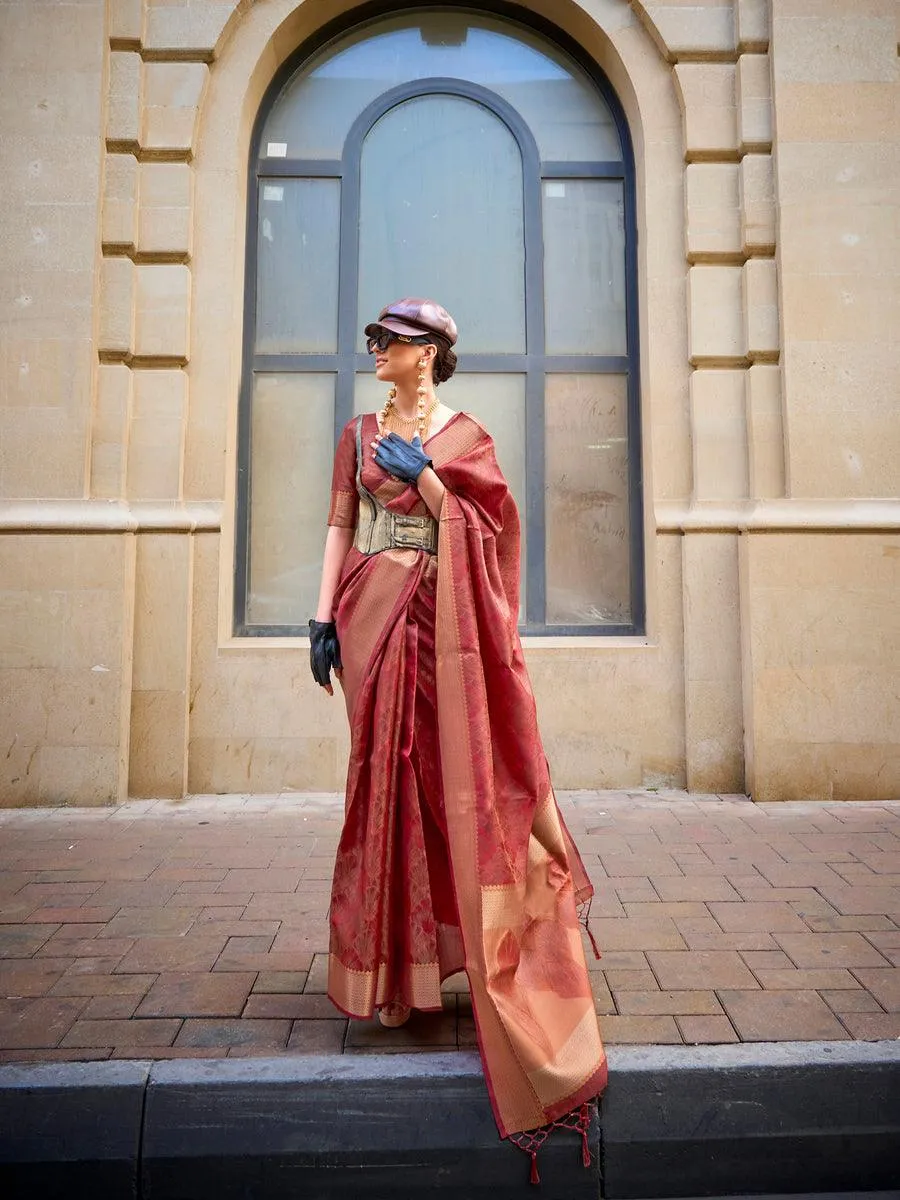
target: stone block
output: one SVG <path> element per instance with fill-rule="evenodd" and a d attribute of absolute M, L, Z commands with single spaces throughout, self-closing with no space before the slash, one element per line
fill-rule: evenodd
<path fill-rule="evenodd" d="M 804 340 L 788 338 L 782 350 L 783 383 L 789 495 L 825 497 L 895 497 L 897 493 L 897 464 L 900 459 L 900 427 L 896 412 L 896 381 L 900 374 L 900 347 L 895 341 L 862 343 L 844 340 Z"/>
<path fill-rule="evenodd" d="M 692 262 L 725 258 L 735 259 L 741 253 L 741 216 L 738 179 L 739 169 L 737 164 L 692 163 L 685 170 L 686 232 L 687 258 Z"/>
<path fill-rule="evenodd" d="M 132 389 L 132 371 L 123 364 L 99 364 L 97 378 L 97 394 L 92 422 L 91 451 L 91 495 L 109 499 L 119 498 L 124 494 L 126 451 Z"/>
<path fill-rule="evenodd" d="M 821 206 L 832 209 L 843 204 L 853 210 L 861 206 L 889 204 L 897 186 L 898 176 L 897 158 L 892 147 L 878 141 L 844 143 L 837 147 L 828 142 L 800 143 L 786 142 L 780 139 L 778 147 L 778 194 L 781 205 L 809 205 L 814 198 L 813 212 L 818 212 Z"/>
<path fill-rule="evenodd" d="M 0 1067 L 0 1117 L 4 1130 L 0 1169 L 6 1195 L 36 1195 L 50 1198 L 76 1194 L 112 1197 L 136 1196 L 139 1186 L 138 1167 L 144 1099 L 149 1063 L 92 1063 L 9 1065 Z"/>
<path fill-rule="evenodd" d="M 101 262 L 100 275 L 100 300 L 98 346 L 100 352 L 127 355 L 132 351 L 134 334 L 134 266 L 130 259 L 123 257 L 104 257 Z"/>
<path fill-rule="evenodd" d="M 90 137 L 95 145 L 102 133 L 99 101 L 102 89 L 102 33 L 99 29 L 96 42 L 92 48 L 96 54 L 94 68 L 80 69 L 68 59 L 70 47 L 64 36 L 49 47 L 45 41 L 46 25 L 40 37 L 31 38 L 32 44 L 40 50 L 31 66 L 5 57 L 3 68 L 4 93 L 0 105 L 0 123 L 8 135 L 15 129 L 15 136 L 29 141 L 32 151 L 36 140 L 48 137 Z M 10 45 L 15 36 L 6 17 L 4 23 L 4 40 Z M 26 31 L 17 49 L 25 44 L 30 35 Z M 13 5 L 5 5 L 5 13 L 15 12 Z M 31 180 L 27 178 L 19 181 L 26 189 Z M 27 6 L 19 4 L 18 8 L 27 16 Z M 57 21 L 62 16 L 57 9 Z"/>
<path fill-rule="evenodd" d="M 103 52 L 103 14 L 101 6 L 57 4 L 53 18 L 38 25 L 33 4 L 21 2 L 4 3 L 2 43 L 4 51 L 3 76 L 5 83 L 7 67 L 27 71 L 45 71 L 49 62 L 54 63 L 58 74 L 95 73 L 101 69 Z"/>
<path fill-rule="evenodd" d="M 183 534 L 141 534 L 137 540 L 135 599 L 134 648 L 132 683 L 136 691 L 167 691 L 184 695 L 188 670 L 187 655 L 190 615 L 191 569 L 190 538 Z"/>
<path fill-rule="evenodd" d="M 190 51 L 197 55 L 205 54 L 212 57 L 227 23 L 237 7 L 235 0 L 194 0 L 189 4 L 172 5 L 165 0 L 148 0 L 144 38 L 144 47 L 153 51 Z"/>
<path fill-rule="evenodd" d="M 69 612 L 69 598 L 65 592 L 52 590 L 48 587 L 27 589 L 20 586 L 8 586 L 16 582 L 14 576 L 7 576 L 7 586 L 0 595 L 0 630 L 3 636 L 0 669 L 15 669 L 44 670 L 51 668 L 60 670 L 65 666 Z M 41 722 L 46 729 L 46 713 Z"/>
<path fill-rule="evenodd" d="M 188 266 L 181 264 L 139 264 L 135 269 L 135 321 L 134 352 L 137 357 L 161 358 L 186 361 L 188 356 L 190 294 L 191 278 Z"/>
<path fill-rule="evenodd" d="M 843 84 L 776 83 L 779 146 L 789 142 L 823 142 L 838 143 L 842 146 L 859 142 L 880 143 L 890 147 L 896 139 L 895 94 L 896 85 L 871 83 L 854 88 Z"/>
<path fill-rule="evenodd" d="M 96 196 L 88 203 L 68 202 L 64 204 L 53 202 L 33 202 L 29 199 L 8 207 L 3 216 L 3 225 L 0 231 L 0 261 L 8 270 L 15 269 L 24 282 L 42 276 L 51 284 L 65 271 L 82 274 L 93 272 L 97 214 Z M 95 186 L 98 177 L 91 163 Z"/>
<path fill-rule="evenodd" d="M 191 352 L 192 366 L 191 397 L 186 434 L 185 471 L 185 495 L 193 499 L 220 499 L 228 493 L 226 430 L 220 416 L 220 398 L 236 386 L 233 365 L 229 356 L 217 354 L 215 348 L 221 338 L 231 337 L 235 328 L 235 315 L 230 311 L 226 318 L 208 307 L 216 302 L 203 285 L 204 272 L 197 272 L 196 284 L 203 292 L 197 291 L 191 299 L 197 311 L 204 313 L 204 337 L 197 340 Z M 205 218 L 198 213 L 197 222 L 198 231 Z"/>
<path fill-rule="evenodd" d="M 111 681 L 102 673 L 83 668 L 74 671 L 68 658 L 63 668 L 57 672 L 47 698 L 47 739 L 54 747 L 99 748 L 115 746 L 119 733 L 120 711 L 117 682 L 118 672 Z M 96 637 L 91 640 L 99 641 L 101 629 L 107 634 L 105 641 L 107 647 L 111 639 L 121 637 L 121 594 L 99 592 L 96 597 L 81 600 L 81 605 L 97 615 Z M 70 613 L 70 621 L 84 620 L 85 614 Z M 69 609 L 75 609 L 78 605 L 73 596 Z"/>
<path fill-rule="evenodd" d="M 737 46 L 742 53 L 755 52 L 763 52 L 767 49 L 769 41 L 769 0 L 735 0 L 734 6 L 735 26 Z"/>
<path fill-rule="evenodd" d="M 186 793 L 186 776 L 187 701 L 186 692 L 162 691 L 133 691 L 131 702 L 128 793 L 132 797 L 159 797 L 180 798 Z"/>
<path fill-rule="evenodd" d="M 138 250 L 141 255 L 165 254 L 170 255 L 189 255 L 191 248 L 191 231 L 192 169 L 187 163 L 144 162 L 141 166 Z"/>
<path fill-rule="evenodd" d="M 736 90 L 739 141 L 742 153 L 765 152 L 771 149 L 773 137 L 772 93 L 769 57 L 764 54 L 742 54 L 737 63 Z"/>
<path fill-rule="evenodd" d="M 705 792 L 738 792 L 743 790 L 743 723 L 737 534 L 687 534 L 682 541 L 685 643 L 686 752 L 689 790 Z"/>
<path fill-rule="evenodd" d="M 65 335 L 61 329 L 57 336 L 42 336 L 25 325 L 9 327 L 0 333 L 0 393 L 7 408 L 59 408 L 71 413 L 85 411 L 90 406 L 91 378 L 95 349 L 89 338 Z"/>
<path fill-rule="evenodd" d="M 180 421 L 184 419 L 187 403 L 187 376 L 183 369 L 164 369 L 142 370 L 135 372 L 134 395 L 132 412 L 135 418 L 157 421 L 175 420 Z"/>
<path fill-rule="evenodd" d="M 104 246 L 122 248 L 130 252 L 135 248 L 137 227 L 138 163 L 132 154 L 108 153 L 105 158 L 104 177 L 104 190 L 101 223 L 101 236 Z"/>
<path fill-rule="evenodd" d="M 114 804 L 123 799 L 120 786 L 120 756 L 117 746 L 60 746 L 44 745 L 38 751 L 38 766 L 39 778 L 38 799 L 40 804 L 46 806 L 68 805 L 99 806 Z"/>
<path fill-rule="evenodd" d="M 96 534 L 81 538 L 46 534 L 3 537 L 0 578 L 16 581 L 17 590 L 0 594 L 0 643 L 5 648 L 0 664 L 10 670 L 5 680 L 13 706 L 4 718 L 17 746 L 30 747 L 24 762 L 16 755 L 3 766 L 3 792 L 9 786 L 26 803 L 105 804 L 119 798 L 120 766 L 119 752 L 121 665 L 129 599 L 124 593 L 127 571 L 121 537 Z"/>
<path fill-rule="evenodd" d="M 339 766 L 337 753 L 338 737 L 305 737 L 277 738 L 256 736 L 251 738 L 197 738 L 192 736 L 190 741 L 188 787 L 189 792 L 204 794 L 237 790 L 239 780 L 243 779 L 245 788 L 267 792 L 315 790 L 332 790 L 341 786 L 344 768 L 343 757 Z"/>
<path fill-rule="evenodd" d="M 189 159 L 193 151 L 195 127 L 200 101 L 209 73 L 204 63 L 150 62 L 144 64 L 141 142 L 143 149 L 151 151 L 177 153 Z"/>
<path fill-rule="evenodd" d="M 108 0 L 108 31 L 111 42 L 139 43 L 142 35 L 143 15 L 143 0 Z"/>
<path fill-rule="evenodd" d="M 132 417 L 130 425 L 127 476 L 127 495 L 133 499 L 177 499 L 180 493 L 180 483 L 187 382 L 184 372 L 179 370 L 147 371 L 135 371 Z"/>
<path fill-rule="evenodd" d="M 739 182 L 741 221 L 741 247 L 744 255 L 767 254 L 774 252 L 776 241 L 776 224 L 774 170 L 773 159 L 769 154 L 747 154 L 741 160 L 739 170 Z"/>
<path fill-rule="evenodd" d="M 780 344 L 777 274 L 775 259 L 748 259 L 743 268 L 742 288 L 745 350 L 751 362 L 771 362 L 777 360 Z"/>
<path fill-rule="evenodd" d="M 828 800 L 838 796 L 885 800 L 895 794 L 900 780 L 900 754 L 895 733 L 900 724 L 895 682 L 896 617 L 892 598 L 896 591 L 900 538 L 886 534 L 821 533 L 755 535 L 742 540 L 741 611 L 747 614 L 744 626 L 748 729 L 752 764 L 747 784 L 756 800 L 805 799 Z"/>
<path fill-rule="evenodd" d="M 674 70 L 684 121 L 685 150 L 687 161 L 699 161 L 712 158 L 737 158 L 739 149 L 736 103 L 736 69 L 733 64 L 711 63 L 678 63 Z"/>
<path fill-rule="evenodd" d="M 877 0 L 866 10 L 867 0 L 848 10 L 846 5 L 832 1 L 828 4 L 803 7 L 776 5 L 773 12 L 774 45 L 778 52 L 777 78 L 784 82 L 820 85 L 850 85 L 883 84 L 895 79 L 897 35 L 896 6 Z"/>
<path fill-rule="evenodd" d="M 900 321 L 900 288 L 896 277 L 885 275 L 867 275 L 857 272 L 844 274 L 828 269 L 824 262 L 822 273 L 792 272 L 788 279 L 784 307 L 784 324 L 786 330 L 799 334 L 805 329 L 818 341 L 857 344 L 858 353 L 865 354 L 876 347 L 891 344 L 893 331 Z"/>
<path fill-rule="evenodd" d="M 709 265 L 695 265 L 690 269 L 688 277 L 689 303 L 689 351 L 692 364 L 708 363 L 714 365 L 743 362 L 745 356 L 742 305 L 742 270 L 739 266 Z"/>
<path fill-rule="evenodd" d="M 780 366 L 767 364 L 753 364 L 745 374 L 746 388 L 746 411 L 750 496 L 759 499 L 785 496 L 785 457 Z"/>
<path fill-rule="evenodd" d="M 140 55 L 131 51 L 111 51 L 109 58 L 109 93 L 106 135 L 107 142 L 124 147 L 136 147 L 140 143 L 142 90 L 142 68 Z"/>
<path fill-rule="evenodd" d="M 82 411 L 71 412 L 65 406 L 52 407 L 22 407 L 0 408 L 0 495 L 7 497 L 79 498 L 83 495 L 85 458 L 86 414 Z"/>
<path fill-rule="evenodd" d="M 673 63 L 686 56 L 693 57 L 728 54 L 735 49 L 735 27 L 732 9 L 732 0 L 690 0 L 686 3 L 680 3 L 676 0 L 644 0 L 635 6 L 638 15 L 665 57 Z"/>
<path fill-rule="evenodd" d="M 742 499 L 748 495 L 747 443 L 743 370 L 700 369 L 693 372 L 691 378 L 691 392 L 694 498 L 698 500 Z"/>

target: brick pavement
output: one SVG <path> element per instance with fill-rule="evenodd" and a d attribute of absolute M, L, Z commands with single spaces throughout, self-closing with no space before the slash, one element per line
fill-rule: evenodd
<path fill-rule="evenodd" d="M 443 1014 L 418 1014 L 400 1031 L 342 1018 L 324 995 L 329 881 L 342 813 L 342 798 L 318 793 L 262 797 L 200 797 L 184 801 L 134 801 L 113 809 L 0 810 L 0 1061 L 242 1056 L 280 1054 L 402 1052 L 475 1046 L 474 1026 L 464 975 L 446 981 Z M 607 1043 L 719 1043 L 760 1040 L 889 1039 L 900 1037 L 900 803 L 755 805 L 744 797 L 642 792 L 565 792 L 559 799 L 597 887 L 591 922 L 604 958 L 588 958 L 603 1032 Z"/>

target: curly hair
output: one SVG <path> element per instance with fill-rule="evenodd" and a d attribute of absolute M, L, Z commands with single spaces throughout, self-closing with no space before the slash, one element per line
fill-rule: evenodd
<path fill-rule="evenodd" d="M 457 356 L 446 341 L 437 334 L 432 337 L 428 337 L 427 341 L 435 346 L 437 351 L 433 364 L 432 381 L 435 388 L 441 383 L 450 379 L 456 370 L 457 364 Z"/>

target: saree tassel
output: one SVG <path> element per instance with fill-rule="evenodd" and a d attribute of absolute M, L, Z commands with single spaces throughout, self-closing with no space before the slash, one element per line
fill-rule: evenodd
<path fill-rule="evenodd" d="M 589 1167 L 591 1163 L 591 1156 L 588 1142 L 589 1112 L 589 1106 L 585 1103 L 581 1107 L 579 1123 L 579 1127 L 582 1139 L 582 1161 L 585 1168 Z"/>
<path fill-rule="evenodd" d="M 589 939 L 595 958 L 599 961 L 602 956 L 590 926 L 589 921 L 592 898 L 588 898 L 587 900 L 578 905 L 577 909 L 579 922 L 583 927 Z"/>
<path fill-rule="evenodd" d="M 596 960 L 600 960 L 602 956 L 594 936 L 587 919 L 585 919 L 584 926 L 592 948 Z"/>
<path fill-rule="evenodd" d="M 540 1177 L 537 1164 L 537 1149 L 531 1149 L 530 1152 L 531 1163 L 529 1180 L 531 1185 L 540 1185 Z"/>

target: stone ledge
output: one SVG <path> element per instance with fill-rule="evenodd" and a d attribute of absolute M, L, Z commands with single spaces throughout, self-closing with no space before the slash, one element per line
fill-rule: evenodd
<path fill-rule="evenodd" d="M 35 533 L 57 532 L 90 533 L 166 531 L 177 532 L 219 532 L 221 528 L 222 503 L 214 501 L 151 501 L 147 502 L 95 499 L 91 500 L 34 500 L 0 501 L 0 532 Z"/>
<path fill-rule="evenodd" d="M 783 498 L 733 503 L 703 502 L 657 501 L 654 505 L 656 532 L 662 532 L 893 532 L 900 531 L 900 501 L 891 498 L 858 500 L 794 499 Z"/>

